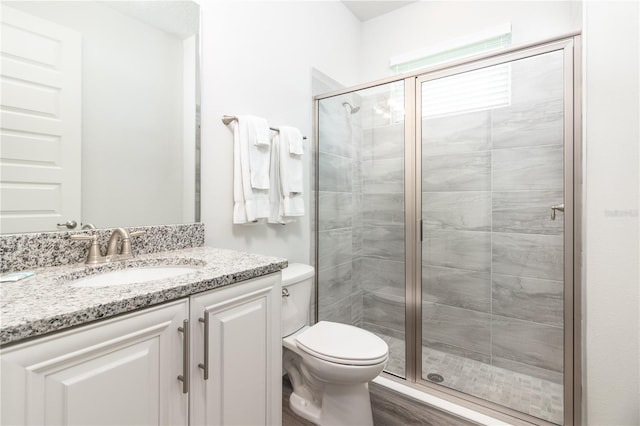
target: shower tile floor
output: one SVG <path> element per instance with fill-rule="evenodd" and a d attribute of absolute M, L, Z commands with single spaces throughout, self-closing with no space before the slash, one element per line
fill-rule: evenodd
<path fill-rule="evenodd" d="M 563 418 L 563 386 L 557 383 L 523 374 L 470 359 L 428 348 L 424 346 L 422 350 L 423 362 L 423 373 L 437 373 L 444 378 L 442 385 L 510 408 L 556 424 L 562 424 Z M 390 347 L 390 358 L 385 370 L 392 373 L 404 372 L 405 355 L 404 350 L 404 342 L 400 339 L 383 335 L 378 335 L 387 342 Z"/>

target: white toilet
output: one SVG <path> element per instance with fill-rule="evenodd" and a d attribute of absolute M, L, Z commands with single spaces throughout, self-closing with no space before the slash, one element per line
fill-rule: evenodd
<path fill-rule="evenodd" d="M 290 397 L 290 407 L 298 415 L 318 425 L 373 425 L 368 383 L 382 372 L 388 358 L 388 346 L 383 340 L 371 333 L 357 327 L 333 322 L 321 321 L 312 326 L 307 326 L 313 284 L 314 268 L 303 264 L 290 264 L 282 273 L 283 298 L 282 304 L 283 365 L 292 383 L 293 391 Z"/>

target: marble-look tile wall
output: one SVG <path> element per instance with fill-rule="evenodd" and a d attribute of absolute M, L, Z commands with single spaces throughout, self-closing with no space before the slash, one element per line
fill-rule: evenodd
<path fill-rule="evenodd" d="M 512 101 L 511 106 L 423 120 L 423 253 L 423 343 L 431 347 L 523 373 L 562 382 L 563 293 L 563 216 L 559 213 L 555 222 L 550 219 L 550 206 L 563 203 L 563 94 L 561 53 L 552 53 L 512 63 Z"/>
<path fill-rule="evenodd" d="M 404 162 L 404 121 L 395 120 L 393 116 L 384 114 L 394 102 L 403 104 L 403 98 L 397 98 L 398 91 L 388 86 L 385 91 L 363 97 L 364 122 L 362 143 L 360 147 L 361 157 L 360 167 L 362 184 L 361 203 L 358 213 L 362 221 L 360 233 L 362 240 L 362 251 L 359 257 L 359 272 L 358 281 L 362 287 L 363 301 L 362 327 L 379 335 L 394 337 L 403 341 L 405 336 L 405 289 Z M 405 375 L 404 348 L 390 345 L 391 358 L 397 361 L 387 366 L 386 370 L 401 376 Z"/>
<path fill-rule="evenodd" d="M 362 299 L 358 286 L 354 286 L 354 270 L 357 266 L 354 254 L 360 250 L 359 241 L 354 231 L 359 225 L 356 213 L 356 209 L 359 204 L 359 178 L 357 165 L 359 153 L 356 148 L 361 137 L 360 122 L 342 103 L 348 101 L 355 106 L 359 101 L 352 96 L 340 96 L 322 100 L 319 104 L 319 147 L 318 160 L 319 164 L 318 221 L 318 316 L 320 320 L 327 320 L 356 325 L 360 323 Z"/>

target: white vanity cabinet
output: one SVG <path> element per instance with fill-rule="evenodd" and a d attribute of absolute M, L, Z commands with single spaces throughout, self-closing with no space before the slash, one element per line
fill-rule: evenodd
<path fill-rule="evenodd" d="M 0 353 L 2 378 L 1 411 L 1 423 L 5 425 L 61 425 L 65 424 L 84 425 L 157 425 L 161 424 L 184 425 L 188 423 L 188 394 L 182 393 L 182 384 L 176 379 L 182 372 L 184 350 L 182 333 L 177 330 L 188 317 L 188 300 L 177 301 L 88 325 L 3 349 Z"/>
<path fill-rule="evenodd" d="M 142 310 L 0 349 L 1 377 L 0 424 L 5 425 L 197 425 L 281 425 L 281 280 L 279 272 Z"/>
<path fill-rule="evenodd" d="M 191 378 L 190 424 L 196 425 L 281 425 L 282 369 L 281 320 L 281 284 L 280 273 L 267 276 L 247 281 L 240 285 L 227 287 L 196 295 L 191 297 L 190 320 L 192 326 Z"/>

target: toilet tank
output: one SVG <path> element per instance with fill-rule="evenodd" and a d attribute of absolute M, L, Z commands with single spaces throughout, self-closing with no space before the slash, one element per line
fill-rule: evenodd
<path fill-rule="evenodd" d="M 310 308 L 311 298 L 311 294 L 313 286 L 314 268 L 309 265 L 297 263 L 290 263 L 288 267 L 282 270 L 282 286 L 283 290 L 282 305 L 282 336 L 285 337 L 299 330 L 307 324 Z"/>

